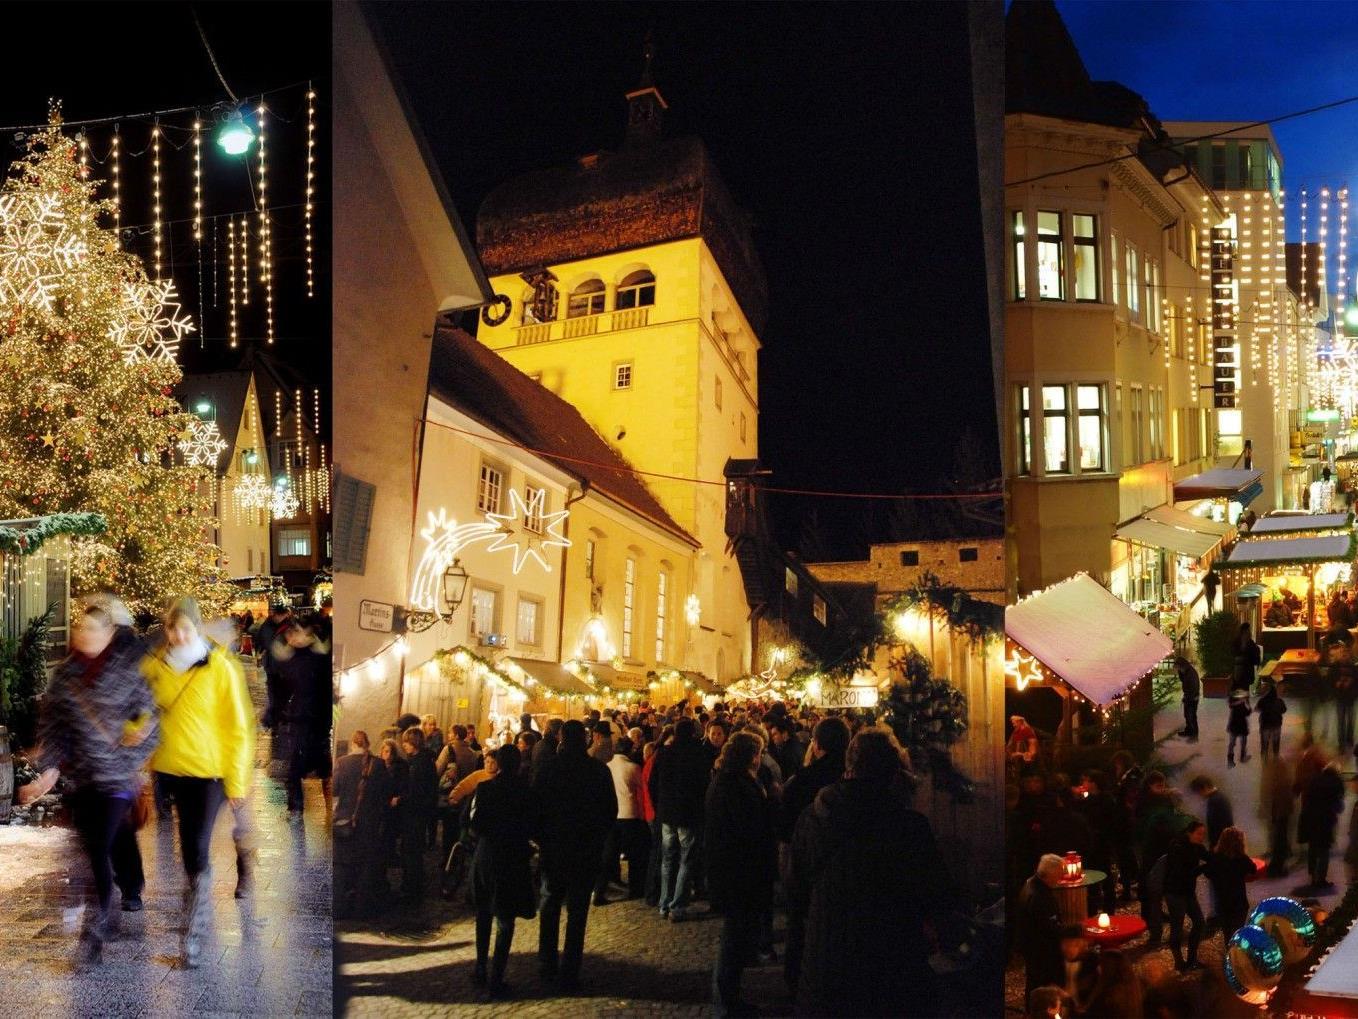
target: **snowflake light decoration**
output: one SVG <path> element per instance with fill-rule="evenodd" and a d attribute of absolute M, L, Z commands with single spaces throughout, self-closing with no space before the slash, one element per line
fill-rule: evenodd
<path fill-rule="evenodd" d="M 206 466 L 215 468 L 222 452 L 227 448 L 227 442 L 221 438 L 216 421 L 205 421 L 195 417 L 190 424 L 188 434 L 177 444 L 188 464 L 194 466 Z"/>
<path fill-rule="evenodd" d="M 11 194 L 0 196 L 0 302 L 25 304 L 50 312 L 63 273 L 77 264 L 86 254 L 86 244 L 69 230 L 56 199 L 52 196 Z"/>
<path fill-rule="evenodd" d="M 535 489 L 526 501 L 517 489 L 509 489 L 510 507 L 508 513 L 485 513 L 486 522 L 499 525 L 500 532 L 487 551 L 512 549 L 514 554 L 513 571 L 516 576 L 529 558 L 533 558 L 548 573 L 551 569 L 543 552 L 550 547 L 568 547 L 572 544 L 558 529 L 570 512 L 565 510 L 545 514 L 544 509 L 546 493 L 544 489 Z"/>
<path fill-rule="evenodd" d="M 190 320 L 179 315 L 180 306 L 173 281 L 140 281 L 124 284 L 124 306 L 119 320 L 109 332 L 129 363 L 158 360 L 174 361 L 183 336 L 196 330 Z"/>
<path fill-rule="evenodd" d="M 274 517 L 281 520 L 292 519 L 297 513 L 301 503 L 288 486 L 281 486 L 274 489 L 271 498 L 271 512 Z"/>
<path fill-rule="evenodd" d="M 237 508 L 242 511 L 267 509 L 271 507 L 273 492 L 266 479 L 260 474 L 250 473 L 238 478 L 233 488 L 233 500 Z"/>

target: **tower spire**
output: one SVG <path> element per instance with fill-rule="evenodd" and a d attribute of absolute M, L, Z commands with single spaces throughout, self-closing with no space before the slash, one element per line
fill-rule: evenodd
<path fill-rule="evenodd" d="M 658 140 L 662 132 L 663 114 L 668 105 L 654 84 L 652 70 L 655 53 L 655 46 L 652 33 L 648 31 L 643 50 L 644 64 L 640 80 L 636 88 L 626 94 L 628 113 L 626 141 L 627 146 L 642 145 Z"/>

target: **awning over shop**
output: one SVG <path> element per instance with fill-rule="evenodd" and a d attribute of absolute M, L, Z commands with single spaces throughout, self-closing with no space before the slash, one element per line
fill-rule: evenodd
<path fill-rule="evenodd" d="M 1353 532 L 1347 535 L 1295 537 L 1266 540 L 1247 540 L 1239 542 L 1228 556 L 1217 564 L 1218 569 L 1234 569 L 1280 567 L 1351 561 L 1355 555 Z"/>
<path fill-rule="evenodd" d="M 1170 551 L 1197 560 L 1208 554 L 1221 543 L 1223 537 L 1184 529 L 1155 521 L 1143 517 L 1119 528 L 1114 536 L 1120 539 Z"/>
<path fill-rule="evenodd" d="M 1224 537 L 1235 533 L 1235 528 L 1228 523 L 1216 521 L 1204 516 L 1171 507 L 1166 505 L 1147 511 L 1144 515 L 1145 519 L 1187 530 Z"/>
<path fill-rule="evenodd" d="M 515 666 L 545 688 L 562 696 L 577 697 L 589 695 L 594 692 L 581 680 L 567 670 L 559 663 L 522 658 L 509 657 L 503 661 Z"/>
<path fill-rule="evenodd" d="M 1352 513 L 1342 513 L 1310 514 L 1283 514 L 1266 516 L 1256 521 L 1249 533 L 1255 535 L 1347 530 L 1351 528 L 1353 523 Z"/>
<path fill-rule="evenodd" d="M 1176 502 L 1189 500 L 1209 498 L 1226 498 L 1244 505 L 1262 493 L 1262 470 L 1253 470 L 1217 468 L 1174 483 L 1174 498 Z"/>
<path fill-rule="evenodd" d="M 1087 575 L 1080 573 L 1006 609 L 1005 634 L 1081 695 L 1097 705 L 1110 704 L 1139 681 L 1174 648 L 1168 637 Z"/>

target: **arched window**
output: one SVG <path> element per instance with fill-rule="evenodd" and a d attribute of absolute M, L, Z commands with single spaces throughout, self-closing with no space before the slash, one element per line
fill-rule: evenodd
<path fill-rule="evenodd" d="M 582 282 L 571 292 L 568 304 L 567 319 L 603 313 L 605 302 L 605 285 L 601 278 L 593 277 Z"/>
<path fill-rule="evenodd" d="M 649 270 L 641 269 L 629 274 L 618 283 L 615 306 L 618 311 L 643 306 L 653 306 L 655 302 L 655 277 Z"/>

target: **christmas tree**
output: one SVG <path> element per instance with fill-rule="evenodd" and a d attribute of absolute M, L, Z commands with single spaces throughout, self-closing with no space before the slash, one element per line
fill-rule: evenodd
<path fill-rule="evenodd" d="M 112 590 L 136 609 L 156 610 L 168 596 L 188 594 L 219 608 L 226 593 L 217 567 L 219 550 L 209 542 L 211 474 L 203 468 L 176 463 L 176 444 L 192 437 L 195 418 L 182 412 L 171 393 L 182 374 L 174 359 L 179 340 L 194 327 L 178 311 L 172 281 L 149 279 L 139 259 L 121 248 L 116 232 L 100 224 L 113 221 L 113 202 L 98 198 L 73 141 L 61 133 L 59 112 L 55 107 L 48 128 L 29 139 L 29 151 L 0 186 L 0 517 L 26 518 L 61 512 L 93 511 L 108 518 L 107 534 L 75 540 L 72 567 L 73 591 Z"/>

